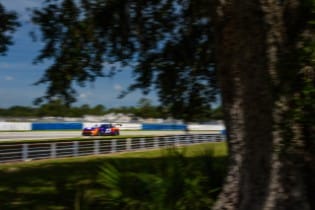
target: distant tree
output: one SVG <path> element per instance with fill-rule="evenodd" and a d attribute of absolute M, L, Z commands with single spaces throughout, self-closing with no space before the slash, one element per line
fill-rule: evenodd
<path fill-rule="evenodd" d="M 82 114 L 84 115 L 89 114 L 90 110 L 90 106 L 88 104 L 85 104 L 81 105 L 79 109 L 80 109 Z"/>
<path fill-rule="evenodd" d="M 154 106 L 152 104 L 151 100 L 146 98 L 143 98 L 139 99 L 137 106 L 138 111 L 135 113 L 136 115 L 137 116 L 145 118 L 157 118 L 158 114 L 157 112 L 157 108 Z"/>
<path fill-rule="evenodd" d="M 0 55 L 5 55 L 6 51 L 7 53 L 8 47 L 9 45 L 13 44 L 12 38 L 12 34 L 20 24 L 18 23 L 17 18 L 17 14 L 13 12 L 8 12 L 0 2 L 0 47 Z"/>
<path fill-rule="evenodd" d="M 105 114 L 106 110 L 106 108 L 102 105 L 98 104 L 100 105 L 97 105 L 92 108 L 91 109 L 89 113 L 92 114 L 97 115 L 101 115 Z"/>
<path fill-rule="evenodd" d="M 49 103 L 43 104 L 43 105 L 39 107 L 38 112 L 38 116 L 56 116 L 54 117 L 61 116 L 59 117 L 67 116 L 68 110 L 69 112 L 69 107 L 65 106 L 62 102 L 63 101 L 57 100 L 53 100 L 55 101 L 50 101 Z"/>
<path fill-rule="evenodd" d="M 31 107 L 19 106 L 13 106 L 9 108 L 5 110 L 7 111 L 2 112 L 2 116 L 15 117 L 31 117 L 36 116 L 36 109 Z"/>

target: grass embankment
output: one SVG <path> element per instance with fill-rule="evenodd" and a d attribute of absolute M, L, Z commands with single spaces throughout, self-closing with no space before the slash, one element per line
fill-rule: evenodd
<path fill-rule="evenodd" d="M 195 180 L 195 185 L 200 184 L 195 189 L 191 196 L 199 196 L 196 190 L 200 193 L 209 198 L 197 205 L 206 205 L 213 200 L 221 185 L 225 169 L 226 149 L 225 143 L 209 143 L 180 148 L 173 150 L 160 150 L 145 152 L 122 153 L 122 154 L 91 157 L 84 157 L 11 164 L 6 164 L 0 165 L 0 210 L 38 210 L 43 209 L 47 210 L 94 209 L 105 209 L 104 207 L 109 205 L 108 198 L 113 205 L 111 209 L 127 209 L 128 205 L 134 205 L 130 208 L 141 209 L 136 205 L 144 205 L 146 201 L 140 199 L 147 199 L 151 203 L 153 198 L 146 198 L 146 196 L 155 191 L 148 188 L 147 177 L 153 178 L 148 182 L 152 189 L 152 183 L 159 187 L 154 189 L 161 194 L 166 193 L 170 200 L 170 195 L 176 195 L 174 199 L 180 199 L 176 197 L 182 190 L 179 183 L 190 183 L 189 180 Z M 178 201 L 176 205 L 183 206 L 182 201 L 187 199 L 183 193 L 184 198 Z M 104 171 L 104 167 L 106 170 L 105 177 L 100 176 L 100 171 Z M 173 190 L 169 191 L 158 191 L 168 187 Z M 115 170 L 107 170 L 106 166 L 113 166 Z M 112 183 L 103 183 L 105 179 Z M 142 210 L 150 208 L 141 206 Z M 197 181 L 196 177 L 201 177 Z M 119 203 L 113 204 L 114 201 Z M 129 175 L 131 171 L 133 175 Z M 182 178 L 183 182 L 179 182 Z M 183 209 L 179 207 L 175 209 Z"/>

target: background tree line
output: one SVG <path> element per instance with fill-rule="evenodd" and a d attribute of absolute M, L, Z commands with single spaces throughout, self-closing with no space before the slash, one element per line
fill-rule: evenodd
<path fill-rule="evenodd" d="M 85 115 L 92 115 L 101 116 L 110 113 L 115 113 L 130 114 L 135 117 L 146 118 L 159 118 L 166 119 L 171 117 L 170 110 L 164 107 L 157 105 L 153 105 L 149 99 L 141 98 L 136 106 L 126 106 L 110 108 L 106 108 L 105 106 L 100 104 L 93 106 L 86 104 L 79 106 L 72 106 L 70 107 L 57 100 L 34 107 L 20 106 L 12 106 L 8 108 L 0 108 L 0 117 L 42 117 L 46 116 L 65 117 L 82 117 Z M 223 116 L 221 106 L 213 109 L 209 110 L 207 115 L 196 115 L 188 122 L 208 122 L 212 120 L 222 120 Z"/>

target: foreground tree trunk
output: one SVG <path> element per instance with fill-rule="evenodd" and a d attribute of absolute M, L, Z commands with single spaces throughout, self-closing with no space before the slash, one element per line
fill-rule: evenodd
<path fill-rule="evenodd" d="M 216 9 L 216 46 L 217 66 L 219 74 L 219 78 L 228 137 L 228 147 L 230 155 L 229 166 L 225 184 L 214 209 L 219 210 L 225 209 L 257 210 L 267 209 L 282 210 L 294 209 L 305 210 L 310 209 L 309 199 L 307 195 L 303 170 L 303 153 L 304 145 L 302 127 L 286 116 L 291 106 L 290 93 L 285 86 L 291 87 L 290 80 L 283 80 L 279 65 L 281 55 L 289 51 L 291 46 L 295 46 L 296 43 L 289 45 L 290 31 L 285 21 L 285 16 L 291 15 L 291 26 L 298 17 L 299 5 L 298 1 L 283 1 L 261 0 L 244 1 L 238 0 L 219 0 Z"/>

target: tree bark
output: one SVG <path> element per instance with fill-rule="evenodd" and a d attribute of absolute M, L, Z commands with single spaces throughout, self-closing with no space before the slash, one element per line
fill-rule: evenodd
<path fill-rule="evenodd" d="M 216 51 L 218 75 L 222 94 L 222 100 L 228 136 L 229 161 L 228 172 L 222 191 L 213 209 L 218 210 L 232 210 L 236 209 L 245 210 L 251 209 L 255 210 L 270 209 L 278 210 L 285 209 L 310 209 L 305 195 L 301 160 L 301 149 L 303 145 L 300 127 L 293 123 L 288 130 L 293 133 L 290 143 L 290 150 L 285 150 L 284 141 L 286 137 L 283 126 L 286 122 L 286 114 L 289 108 L 290 101 L 281 89 L 283 84 L 279 75 L 279 57 L 286 48 L 285 44 L 287 38 L 286 29 L 283 16 L 286 8 L 280 1 L 262 0 L 243 1 L 239 0 L 218 0 L 214 18 L 216 27 Z M 286 1 L 292 6 L 290 10 L 298 9 L 298 1 Z"/>

